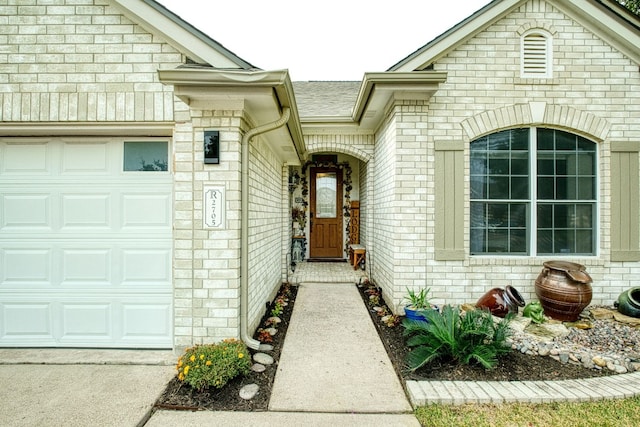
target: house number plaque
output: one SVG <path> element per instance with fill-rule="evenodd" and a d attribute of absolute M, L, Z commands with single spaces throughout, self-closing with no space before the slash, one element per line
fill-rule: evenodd
<path fill-rule="evenodd" d="M 225 200 L 225 187 L 204 186 L 203 208 L 204 210 L 203 214 L 204 228 L 207 229 L 220 229 L 224 228 Z"/>

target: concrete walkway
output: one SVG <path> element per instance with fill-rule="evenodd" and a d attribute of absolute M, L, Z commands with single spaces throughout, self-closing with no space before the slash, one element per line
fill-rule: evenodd
<path fill-rule="evenodd" d="M 278 367 L 268 410 L 292 412 L 372 413 L 409 413 L 412 409 L 386 352 L 371 321 L 357 289 L 353 284 L 331 284 L 305 283 L 299 286 L 297 298 Z"/>

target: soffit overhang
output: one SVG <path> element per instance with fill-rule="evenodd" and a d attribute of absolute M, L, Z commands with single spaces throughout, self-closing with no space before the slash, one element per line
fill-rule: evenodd
<path fill-rule="evenodd" d="M 251 126 L 258 126 L 278 120 L 281 116 L 283 108 L 288 107 L 292 111 L 287 125 L 261 135 L 285 164 L 298 165 L 305 151 L 305 147 L 293 89 L 287 70 L 267 71 L 229 71 L 204 68 L 181 68 L 168 70 L 158 70 L 159 78 L 162 83 L 173 86 L 175 96 L 194 109 L 204 110 L 225 109 L 243 109 L 252 121 Z"/>

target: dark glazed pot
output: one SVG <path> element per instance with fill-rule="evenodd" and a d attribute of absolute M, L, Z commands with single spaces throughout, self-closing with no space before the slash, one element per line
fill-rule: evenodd
<path fill-rule="evenodd" d="M 614 304 L 617 308 L 619 312 L 625 315 L 637 318 L 640 318 L 640 287 L 635 287 L 625 291 L 621 293 L 616 303 Z"/>
<path fill-rule="evenodd" d="M 592 298 L 591 277 L 587 274 L 584 266 L 576 263 L 561 261 L 548 261 L 543 264 L 544 268 L 535 281 L 535 290 L 546 315 L 554 319 L 562 321 L 576 321 L 583 310 L 590 303 Z"/>
<path fill-rule="evenodd" d="M 503 318 L 510 312 L 517 313 L 519 307 L 525 307 L 525 302 L 522 296 L 516 289 L 509 285 L 507 285 L 504 289 L 498 288 L 494 288 L 485 293 L 476 303 L 476 308 L 488 308 L 491 312 L 492 315 Z"/>

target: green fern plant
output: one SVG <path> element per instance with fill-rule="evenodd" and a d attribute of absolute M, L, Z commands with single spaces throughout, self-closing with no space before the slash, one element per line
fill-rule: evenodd
<path fill-rule="evenodd" d="M 434 310 L 424 312 L 427 322 L 422 322 L 406 319 L 403 323 L 404 335 L 408 337 L 407 345 L 413 348 L 408 355 L 407 362 L 410 369 L 414 371 L 435 360 L 451 360 L 457 363 L 465 364 L 478 363 L 486 369 L 491 369 L 497 364 L 499 356 L 508 353 L 511 349 L 506 343 L 509 333 L 508 324 L 513 315 L 509 315 L 496 324 L 488 309 L 471 310 L 461 315 L 458 307 L 444 306 L 441 312 Z"/>

